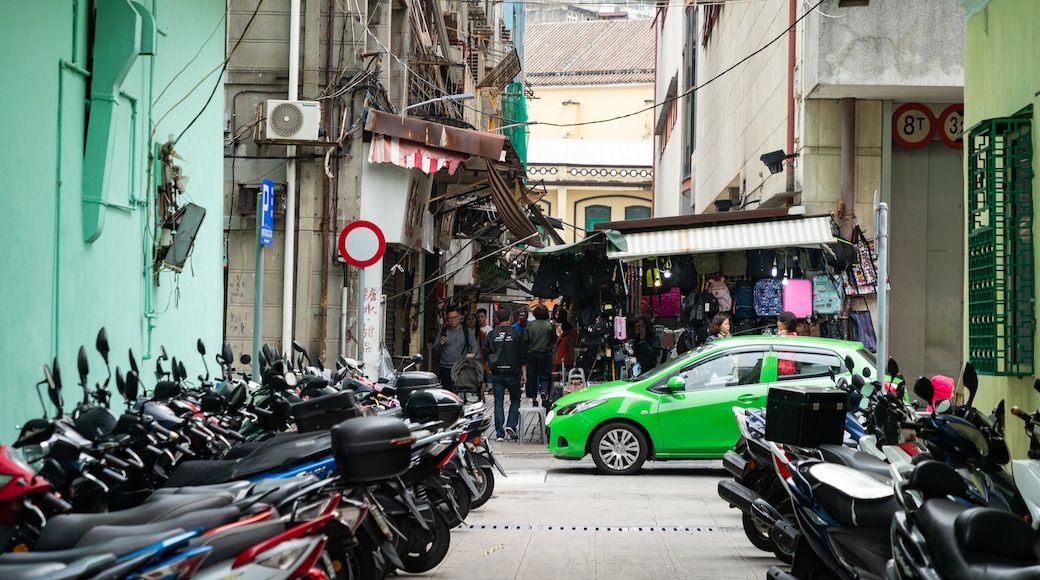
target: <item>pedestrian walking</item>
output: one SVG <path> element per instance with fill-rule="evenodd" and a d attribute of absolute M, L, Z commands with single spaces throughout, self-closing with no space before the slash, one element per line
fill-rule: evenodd
<path fill-rule="evenodd" d="M 527 393 L 530 398 L 537 400 L 539 405 L 548 406 L 548 400 L 552 362 L 552 348 L 556 341 L 556 328 L 549 320 L 549 310 L 544 304 L 539 304 L 531 311 L 535 319 L 528 323 L 524 332 L 524 340 L 527 347 L 527 373 L 529 380 L 527 386 Z"/>
<path fill-rule="evenodd" d="M 464 326 L 476 335 L 479 348 L 479 357 L 481 365 L 481 377 L 479 389 L 480 393 L 479 400 L 484 401 L 490 375 L 490 371 L 486 359 L 486 354 L 484 350 L 484 345 L 488 331 L 485 331 L 481 326 L 481 322 L 479 312 L 484 310 L 484 318 L 486 321 L 486 310 L 480 309 L 477 314 L 469 313 L 465 314 L 465 319 Z M 490 330 L 494 327 L 488 327 Z"/>
<path fill-rule="evenodd" d="M 443 327 L 433 346 L 433 353 L 439 357 L 438 369 L 437 373 L 443 388 L 455 392 L 454 383 L 452 379 L 452 367 L 459 358 L 466 357 L 476 357 L 479 353 L 479 346 L 478 339 L 471 330 L 462 326 L 462 314 L 454 307 L 450 307 L 446 319 L 447 325 Z"/>
<path fill-rule="evenodd" d="M 484 347 L 491 373 L 491 381 L 494 397 L 494 414 L 496 438 L 500 442 L 507 436 L 511 439 L 517 438 L 517 428 L 519 420 L 519 411 L 521 396 L 521 384 L 525 383 L 527 378 L 526 357 L 526 348 L 522 334 L 511 326 L 512 317 L 507 309 L 500 308 L 497 312 L 498 325 L 488 334 Z M 504 417 L 504 398 L 507 391 L 510 399 L 508 418 Z"/>
<path fill-rule="evenodd" d="M 657 366 L 661 353 L 660 340 L 648 316 L 642 315 L 637 320 L 635 324 L 635 354 L 639 368 L 639 373 L 637 376 L 647 373 Z"/>
<path fill-rule="evenodd" d="M 476 312 L 478 326 L 485 336 L 491 332 L 494 327 L 491 320 L 489 319 L 487 309 L 483 308 L 479 308 Z"/>

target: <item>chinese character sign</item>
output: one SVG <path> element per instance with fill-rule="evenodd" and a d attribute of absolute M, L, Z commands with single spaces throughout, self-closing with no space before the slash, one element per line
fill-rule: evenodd
<path fill-rule="evenodd" d="M 363 334 L 360 345 L 361 351 L 358 358 L 364 361 L 366 369 L 379 369 L 382 322 L 381 287 L 382 277 L 382 259 L 374 264 L 365 268 L 364 285 L 361 304 L 363 320 Z"/>

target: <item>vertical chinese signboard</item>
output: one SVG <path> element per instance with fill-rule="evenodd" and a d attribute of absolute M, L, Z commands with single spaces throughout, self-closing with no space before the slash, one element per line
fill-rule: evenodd
<path fill-rule="evenodd" d="M 358 358 L 364 361 L 366 368 L 378 370 L 381 339 L 380 333 L 382 314 L 380 301 L 382 268 L 381 260 L 384 253 L 386 244 L 384 235 L 376 224 L 361 219 L 350 223 L 340 232 L 338 247 L 341 257 L 349 264 L 359 269 L 358 294 L 361 298 L 358 305 Z"/>

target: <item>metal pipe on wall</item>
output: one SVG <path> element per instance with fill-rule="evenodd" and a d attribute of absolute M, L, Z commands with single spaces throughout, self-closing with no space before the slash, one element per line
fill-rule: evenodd
<path fill-rule="evenodd" d="M 850 239 L 855 222 L 855 183 L 856 173 L 855 169 L 856 117 L 856 98 L 842 98 L 841 103 L 841 137 L 840 170 L 841 174 L 840 187 L 840 200 L 843 207 L 840 222 L 840 234 L 846 239 Z"/>
<path fill-rule="evenodd" d="M 796 64 L 796 33 L 797 11 L 800 0 L 789 0 L 788 62 L 787 81 L 787 120 L 786 143 L 786 154 L 795 154 L 794 136 L 795 132 L 795 109 L 794 86 L 794 76 Z M 795 190 L 794 164 L 789 161 L 786 164 L 786 191 L 791 192 Z"/>
<path fill-rule="evenodd" d="M 281 349 L 291 349 L 294 299 L 295 266 L 296 188 L 296 146 L 291 145 L 287 147 L 287 174 L 285 228 L 285 253 L 284 257 Z M 299 70 L 300 18 L 300 0 L 291 0 L 290 12 L 288 100 L 298 100 Z"/>

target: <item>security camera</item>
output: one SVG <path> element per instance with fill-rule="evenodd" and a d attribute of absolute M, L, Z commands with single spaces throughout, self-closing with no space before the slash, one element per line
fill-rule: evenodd
<path fill-rule="evenodd" d="M 782 171 L 783 162 L 787 159 L 797 156 L 797 153 L 787 154 L 782 150 L 778 150 L 761 155 L 760 159 L 767 167 L 771 175 Z"/>

